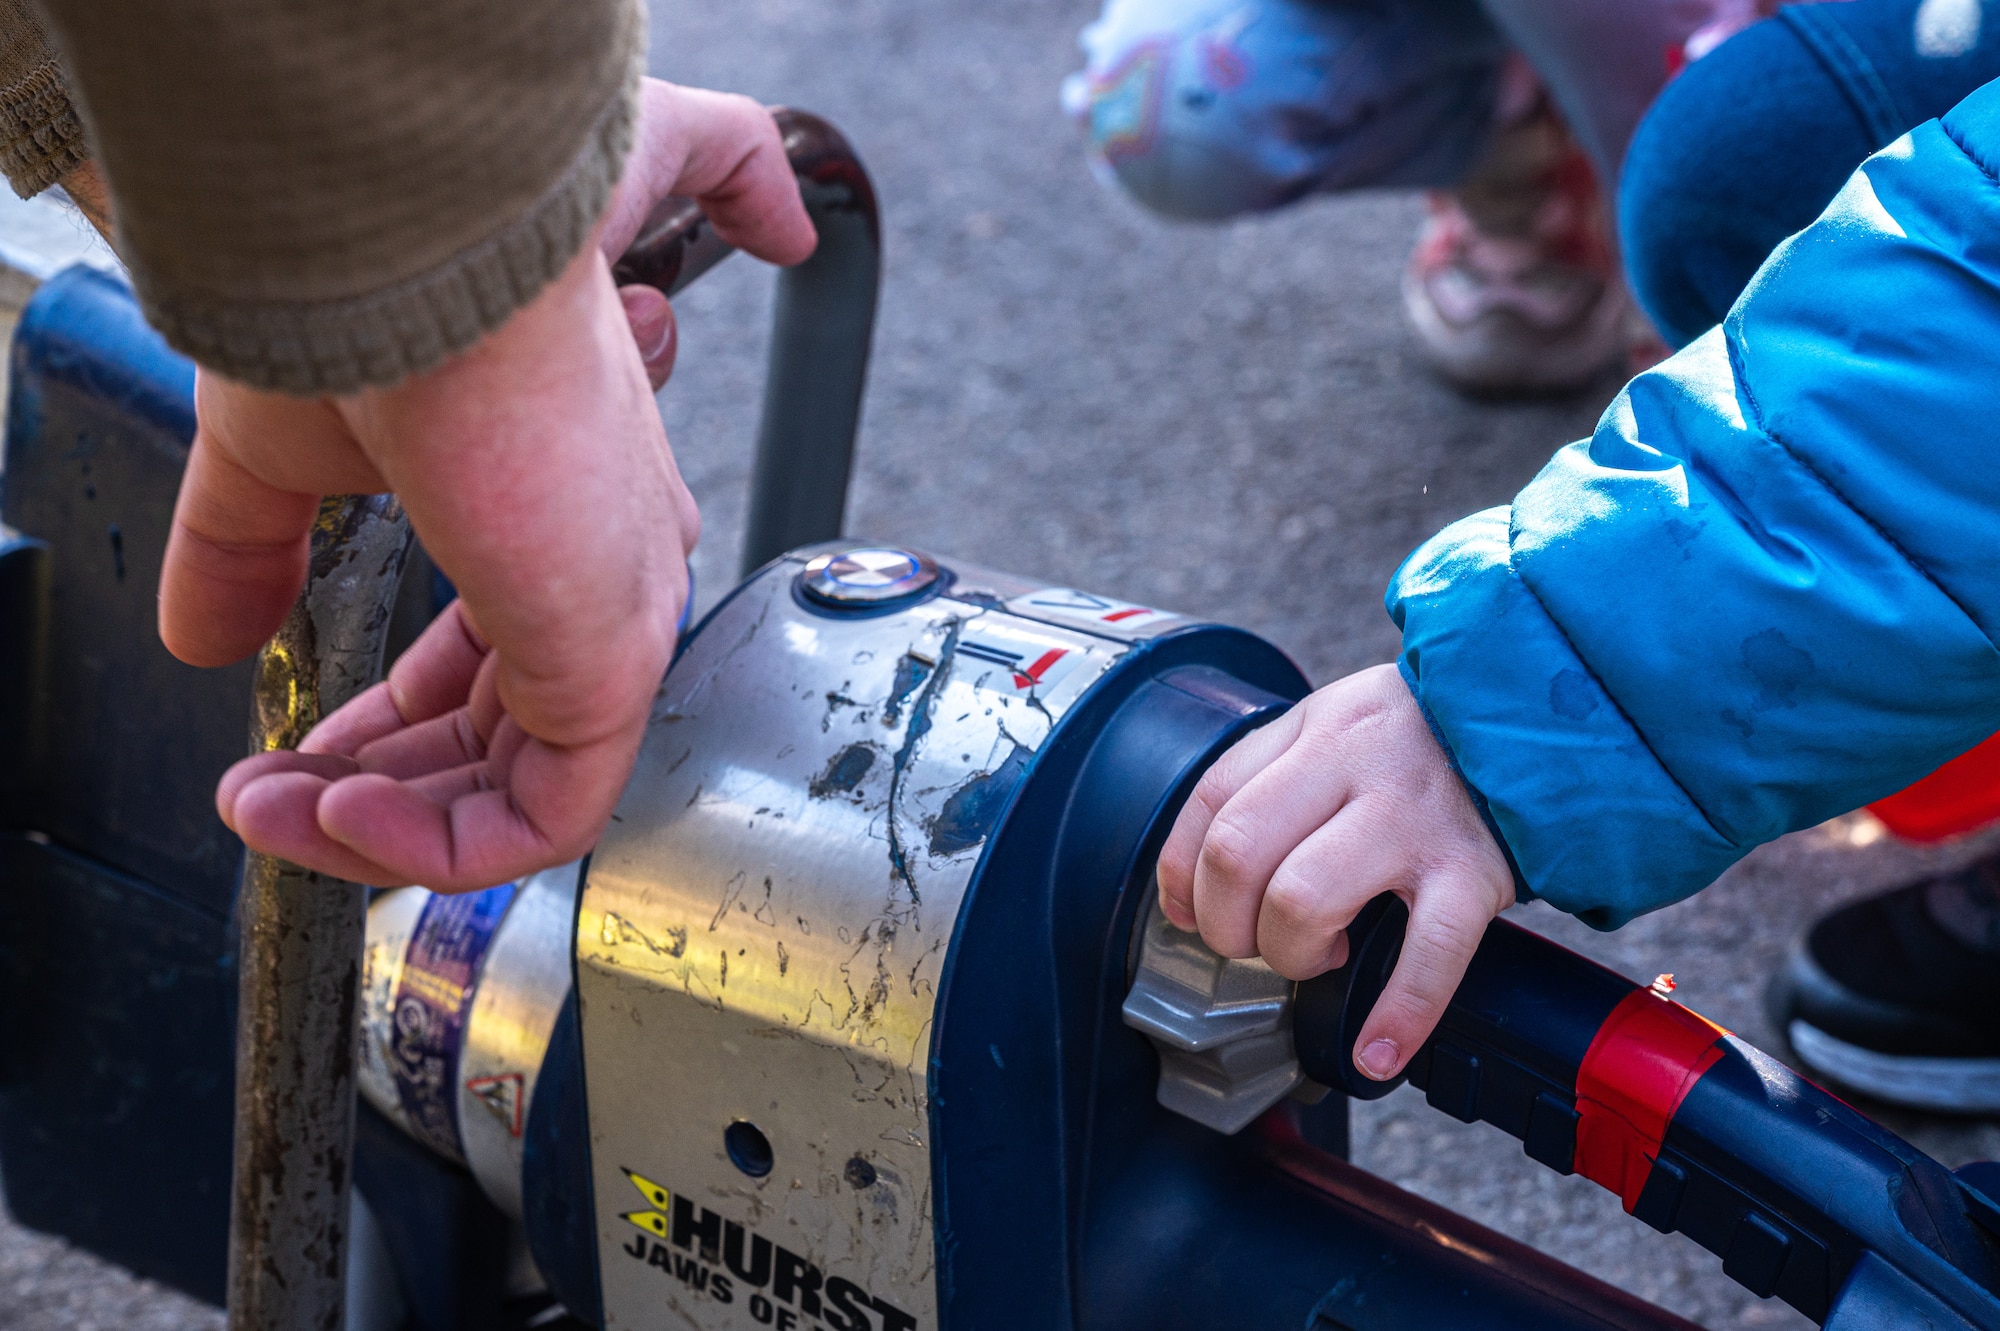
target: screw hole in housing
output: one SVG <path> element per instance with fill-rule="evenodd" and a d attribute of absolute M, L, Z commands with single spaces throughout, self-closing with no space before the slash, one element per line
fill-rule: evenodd
<path fill-rule="evenodd" d="M 750 1122 L 738 1120 L 731 1123 L 724 1131 L 725 1149 L 731 1161 L 741 1171 L 752 1178 L 760 1178 L 769 1174 L 773 1168 L 774 1156 L 770 1142 L 763 1132 Z"/>

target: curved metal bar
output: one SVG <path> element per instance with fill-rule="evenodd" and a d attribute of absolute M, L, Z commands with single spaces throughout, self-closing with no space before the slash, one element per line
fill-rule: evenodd
<path fill-rule="evenodd" d="M 239 897 L 240 926 L 235 1148 L 228 1283 L 230 1331 L 341 1331 L 355 1110 L 355 1077 L 366 889 L 250 851 Z M 410 546 L 409 525 L 395 496 L 331 497 L 323 501 L 312 536 L 310 572 L 304 592 L 260 657 L 251 728 L 252 751 L 294 748 L 321 718 L 379 679 L 394 602 Z"/>
<path fill-rule="evenodd" d="M 789 549 L 840 535 L 865 382 L 881 267 L 881 228 L 873 183 L 852 147 L 832 124 L 807 112 L 781 108 L 775 115 L 820 241 L 812 257 L 780 274 L 760 428 L 753 468 L 741 566 L 745 575 Z M 638 239 L 614 270 L 619 283 L 652 285 L 671 297 L 733 252 L 690 199 L 669 199 L 656 209 Z"/>

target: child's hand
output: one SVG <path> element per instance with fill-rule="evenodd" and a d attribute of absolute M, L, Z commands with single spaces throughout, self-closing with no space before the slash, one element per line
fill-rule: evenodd
<path fill-rule="evenodd" d="M 1261 956 L 1279 974 L 1302 981 L 1345 962 L 1345 929 L 1369 899 L 1392 891 L 1408 904 L 1411 918 L 1397 968 L 1356 1042 L 1355 1065 L 1372 1079 L 1392 1079 L 1434 1028 L 1492 918 L 1515 901 L 1511 870 L 1394 666 L 1384 665 L 1354 674 L 1314 693 L 1278 720 L 1242 739 L 1206 773 L 1176 823 L 1157 865 L 1162 910 L 1178 928 L 1199 931 L 1209 946 L 1227 957 Z"/>

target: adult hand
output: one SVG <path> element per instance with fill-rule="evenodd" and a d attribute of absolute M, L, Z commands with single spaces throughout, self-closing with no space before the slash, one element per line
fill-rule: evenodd
<path fill-rule="evenodd" d="M 1345 962 L 1346 929 L 1368 900 L 1392 891 L 1410 907 L 1410 923 L 1394 973 L 1356 1040 L 1355 1065 L 1372 1079 L 1392 1079 L 1431 1032 L 1456 989 L 1489 921 L 1515 900 L 1511 870 L 1394 666 L 1378 666 L 1323 687 L 1274 722 L 1244 737 L 1207 771 L 1177 820 L 1157 864 L 1161 906 L 1170 921 L 1227 957 L 1262 957 L 1279 975 L 1302 981 Z"/>
<path fill-rule="evenodd" d="M 797 263 L 810 255 L 815 241 L 796 199 L 796 182 L 768 111 L 750 98 L 678 86 L 649 78 L 642 84 L 640 116 L 628 170 L 598 226 L 599 249 L 613 264 L 631 247 L 656 203 L 670 195 L 696 196 L 722 239 L 750 253 L 781 263 Z M 658 391 L 670 375 L 677 346 L 677 328 L 668 298 L 653 287 L 628 285 L 618 291 L 654 390 Z M 794 200 L 794 207 L 771 207 L 776 199 Z"/>
<path fill-rule="evenodd" d="M 261 393 L 205 372 L 197 377 L 197 431 L 161 578 L 161 632 L 171 651 L 194 664 L 217 665 L 248 655 L 277 628 L 304 579 L 310 525 L 321 494 L 396 491 L 430 554 L 462 594 L 378 685 L 324 720 L 295 753 L 260 754 L 232 767 L 217 792 L 223 819 L 253 847 L 338 876 L 380 885 L 419 882 L 440 890 L 477 889 L 580 856 L 598 837 L 626 780 L 673 644 L 699 519 L 670 453 L 648 383 L 672 363 L 671 311 L 645 345 L 647 304 L 613 288 L 607 253 L 622 252 L 657 199 L 668 192 L 698 198 L 726 240 L 776 263 L 800 262 L 815 242 L 771 119 L 754 102 L 647 83 L 634 160 L 590 247 L 542 294 L 464 355 L 394 387 L 314 402 Z"/>

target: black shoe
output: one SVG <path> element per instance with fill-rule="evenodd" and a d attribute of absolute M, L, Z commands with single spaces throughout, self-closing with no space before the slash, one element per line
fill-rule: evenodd
<path fill-rule="evenodd" d="M 1806 1066 L 1829 1081 L 1881 1100 L 1913 1108 L 1959 1112 L 2000 1112 L 2000 856 L 1950 875 L 1909 885 L 1837 910 L 1815 922 L 1766 991 L 1768 1012 Z"/>

